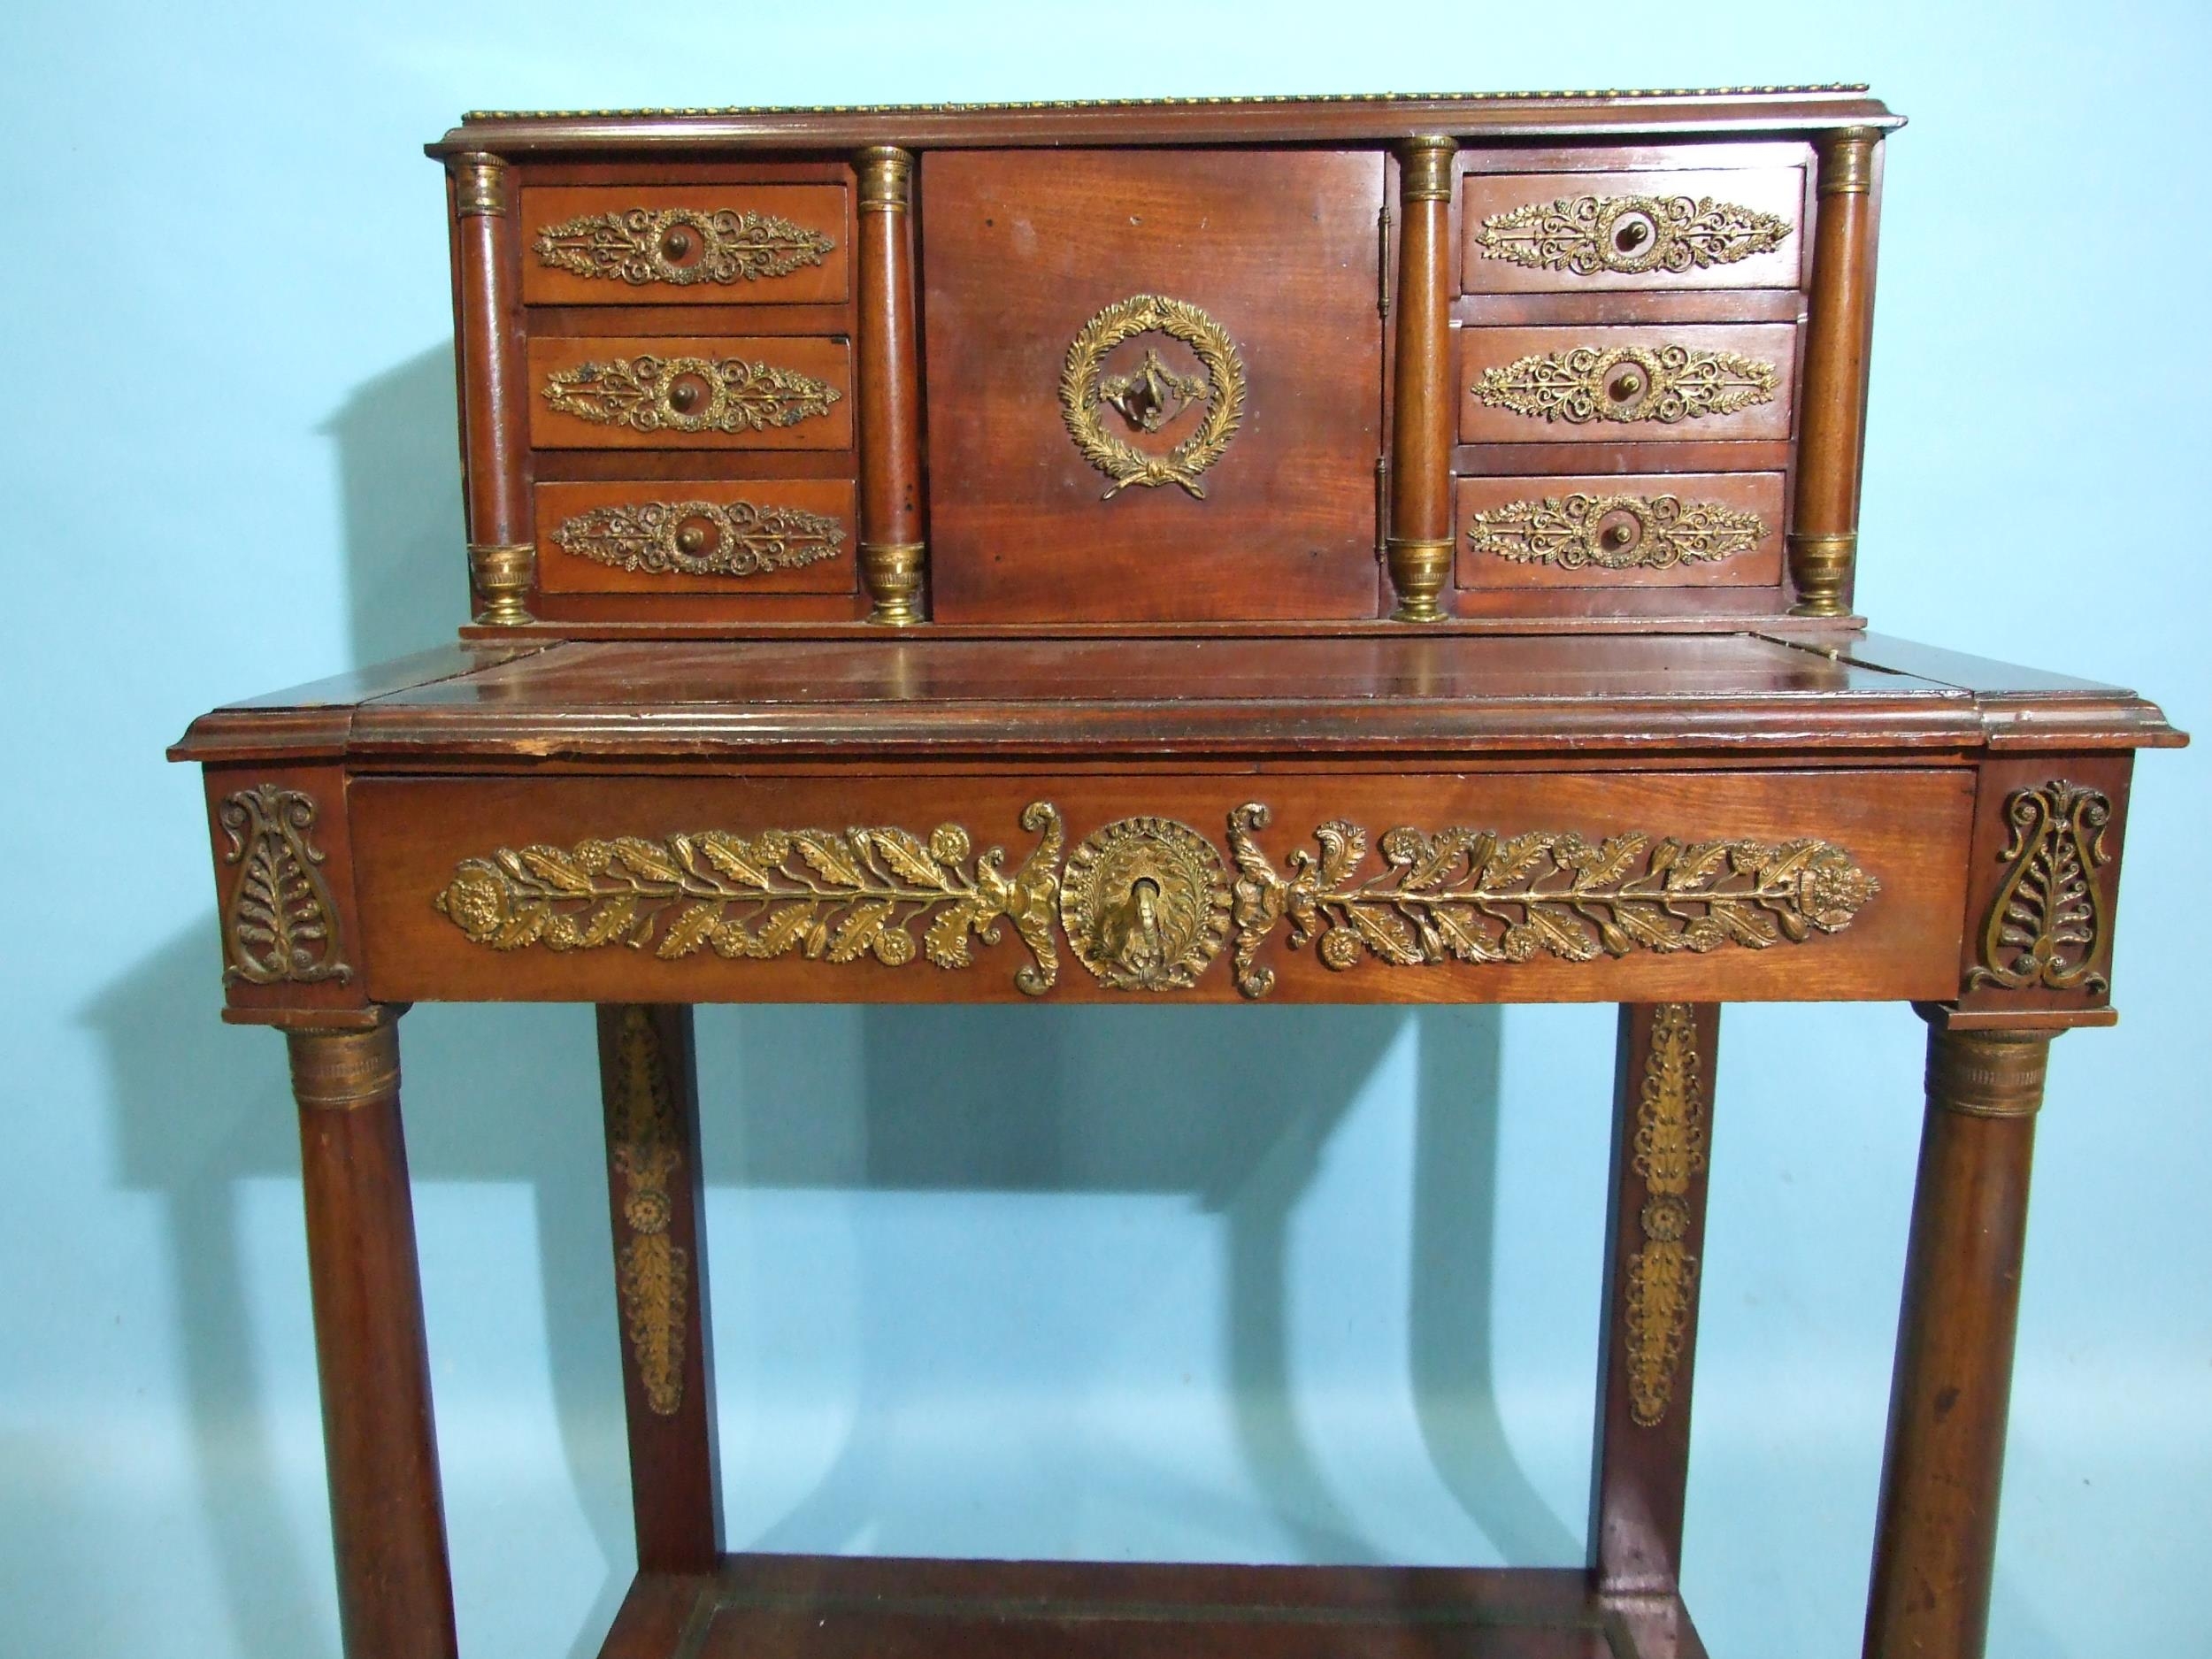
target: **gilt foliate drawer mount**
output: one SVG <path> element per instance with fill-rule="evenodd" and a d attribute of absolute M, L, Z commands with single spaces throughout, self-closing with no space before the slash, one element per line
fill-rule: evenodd
<path fill-rule="evenodd" d="M 602 1659 L 861 1659 L 890 1651 L 1006 1659 L 1076 1648 L 1141 1659 L 1229 1650 L 1295 1659 L 1349 1647 L 1430 1659 L 1702 1659 L 1678 1583 L 1721 1003 L 1737 1000 L 1910 1002 L 1929 1021 L 1925 1136 L 1867 1624 L 1870 1655 L 1974 1659 L 1985 1632 L 2033 1117 L 2054 1034 L 2108 1022 L 2134 752 L 2185 741 L 2134 693 L 1870 635 L 1854 608 L 1875 233 L 1890 111 L 1855 87 L 1718 91 L 474 115 L 431 148 L 449 179 L 471 615 L 451 648 L 206 713 L 171 753 L 203 765 L 227 1018 L 287 1032 L 299 1110 L 345 1648 L 349 1659 L 451 1659 L 457 1647 L 399 1105 L 397 1020 L 417 1001 L 594 1002 L 639 1564 Z M 715 1002 L 1272 1004 L 1613 1002 L 1620 1031 L 1587 1562 L 1570 1570 L 1270 1569 L 841 1560 L 732 1551 L 718 1494 L 693 1004 Z"/>

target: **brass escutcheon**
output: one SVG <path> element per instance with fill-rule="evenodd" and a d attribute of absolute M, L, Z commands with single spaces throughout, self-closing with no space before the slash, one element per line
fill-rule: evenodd
<path fill-rule="evenodd" d="M 1094 976 L 1114 989 L 1152 991 L 1189 988 L 1223 948 L 1230 926 L 1231 895 L 1225 864 L 1209 839 L 1179 821 L 1141 816 L 1110 822 L 1085 839 L 1070 855 L 1059 895 L 1063 922 L 1077 957 Z"/>

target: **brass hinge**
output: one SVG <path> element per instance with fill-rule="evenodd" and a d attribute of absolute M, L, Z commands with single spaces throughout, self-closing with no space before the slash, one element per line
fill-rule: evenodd
<path fill-rule="evenodd" d="M 1389 280 L 1389 251 L 1392 215 L 1389 205 L 1386 204 L 1379 209 L 1378 225 L 1378 310 L 1382 319 L 1387 321 L 1390 312 Z"/>

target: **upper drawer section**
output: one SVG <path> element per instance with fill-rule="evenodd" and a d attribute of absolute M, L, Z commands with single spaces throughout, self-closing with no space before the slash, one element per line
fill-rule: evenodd
<path fill-rule="evenodd" d="M 840 186 L 737 185 L 526 188 L 522 194 L 523 299 L 532 304 L 842 303 L 849 290 L 844 189 Z"/>
<path fill-rule="evenodd" d="M 1463 180 L 1462 288 L 1467 293 L 1634 289 L 1793 288 L 1799 284 L 1803 256 L 1804 171 L 1791 166 L 1736 170 L 1469 174 Z"/>
<path fill-rule="evenodd" d="M 853 442 L 850 350 L 847 342 L 837 338 L 536 337 L 528 343 L 531 442 L 537 448 L 594 449 L 699 448 L 772 449 L 845 449 Z"/>

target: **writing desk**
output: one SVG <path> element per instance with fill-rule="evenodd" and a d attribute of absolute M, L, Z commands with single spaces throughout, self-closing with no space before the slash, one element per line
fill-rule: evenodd
<path fill-rule="evenodd" d="M 595 1002 L 640 1565 L 606 1656 L 1102 1652 L 1649 1658 L 1704 1653 L 1677 1590 L 1718 1007 L 1728 1001 L 1910 1000 L 1930 1022 L 1928 1095 L 1866 1643 L 1875 1655 L 1978 1655 L 1985 1623 L 2032 1141 L 2050 1038 L 2103 1023 L 2133 751 L 2185 741 L 2134 694 L 1871 635 L 1850 608 L 1881 135 L 1898 123 L 1857 88 L 1724 93 L 472 117 L 447 139 L 474 620 L 452 648 L 204 715 L 172 754 L 204 764 L 224 931 L 227 1017 L 287 1032 L 297 1096 L 343 1626 L 350 1658 L 452 1655 L 455 1640 L 401 1121 L 396 1018 L 417 1000 Z M 1601 1392 L 1587 1570 L 1449 1571 L 894 1562 L 724 1555 L 716 1490 L 690 1005 L 715 1001 L 1611 1002 L 1622 1007 Z"/>

